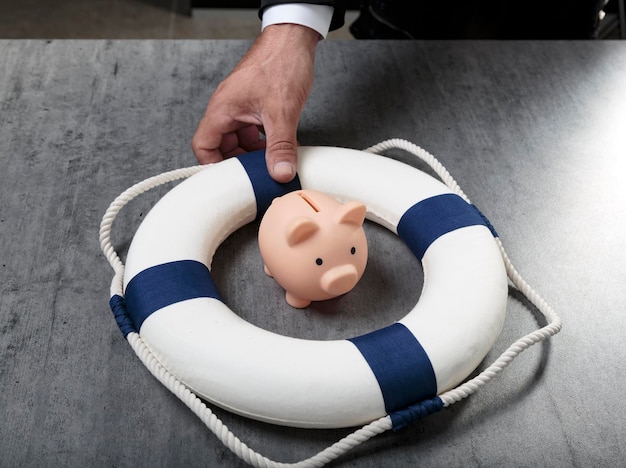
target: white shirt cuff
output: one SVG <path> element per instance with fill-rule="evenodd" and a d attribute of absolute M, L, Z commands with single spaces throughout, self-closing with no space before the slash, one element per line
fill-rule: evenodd
<path fill-rule="evenodd" d="M 271 6 L 264 10 L 262 18 L 262 30 L 271 25 L 285 23 L 299 24 L 310 28 L 318 32 L 324 39 L 328 34 L 333 13 L 333 7 L 324 5 L 318 5 L 297 3 L 291 4 L 282 4 Z"/>

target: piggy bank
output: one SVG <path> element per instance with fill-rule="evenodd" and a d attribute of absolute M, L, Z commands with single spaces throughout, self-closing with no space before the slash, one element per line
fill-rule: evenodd
<path fill-rule="evenodd" d="M 286 302 L 295 308 L 305 308 L 313 301 L 325 300 L 347 293 L 356 285 L 365 270 L 368 254 L 367 243 L 363 225 L 367 208 L 362 203 L 355 201 L 341 203 L 327 194 L 312 190 L 298 190 L 274 199 L 261 221 L 258 234 L 259 249 L 264 263 L 265 273 L 272 277 L 286 292 Z"/>

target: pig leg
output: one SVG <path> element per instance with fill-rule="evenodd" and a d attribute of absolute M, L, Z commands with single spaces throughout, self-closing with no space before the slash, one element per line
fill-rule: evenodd
<path fill-rule="evenodd" d="M 266 265 L 264 265 L 264 271 L 267 276 L 272 277 L 273 277 L 273 276 L 268 269 Z"/>
<path fill-rule="evenodd" d="M 295 308 L 304 308 L 308 306 L 311 302 L 310 300 L 301 298 L 294 296 L 288 292 L 286 292 L 286 302 L 291 306 Z"/>

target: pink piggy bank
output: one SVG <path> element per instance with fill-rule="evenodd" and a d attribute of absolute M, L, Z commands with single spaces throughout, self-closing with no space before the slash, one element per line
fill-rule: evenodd
<path fill-rule="evenodd" d="M 356 285 L 365 270 L 368 254 L 366 237 L 363 228 L 366 208 L 361 202 L 351 201 L 343 204 L 327 194 L 312 190 L 299 190 L 274 199 L 261 221 L 258 236 L 259 246 L 266 274 L 273 277 L 286 292 L 286 302 L 296 308 L 304 308 L 314 301 L 325 300 L 347 293 Z"/>

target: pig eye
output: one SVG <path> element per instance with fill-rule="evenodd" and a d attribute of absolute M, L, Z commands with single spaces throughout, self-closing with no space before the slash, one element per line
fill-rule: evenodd
<path fill-rule="evenodd" d="M 354 255 L 356 251 L 356 248 L 353 246 L 350 251 L 352 255 Z"/>
<path fill-rule="evenodd" d="M 321 258 L 317 258 L 316 260 L 316 264 L 318 265 L 322 265 L 323 264 L 323 260 Z"/>

